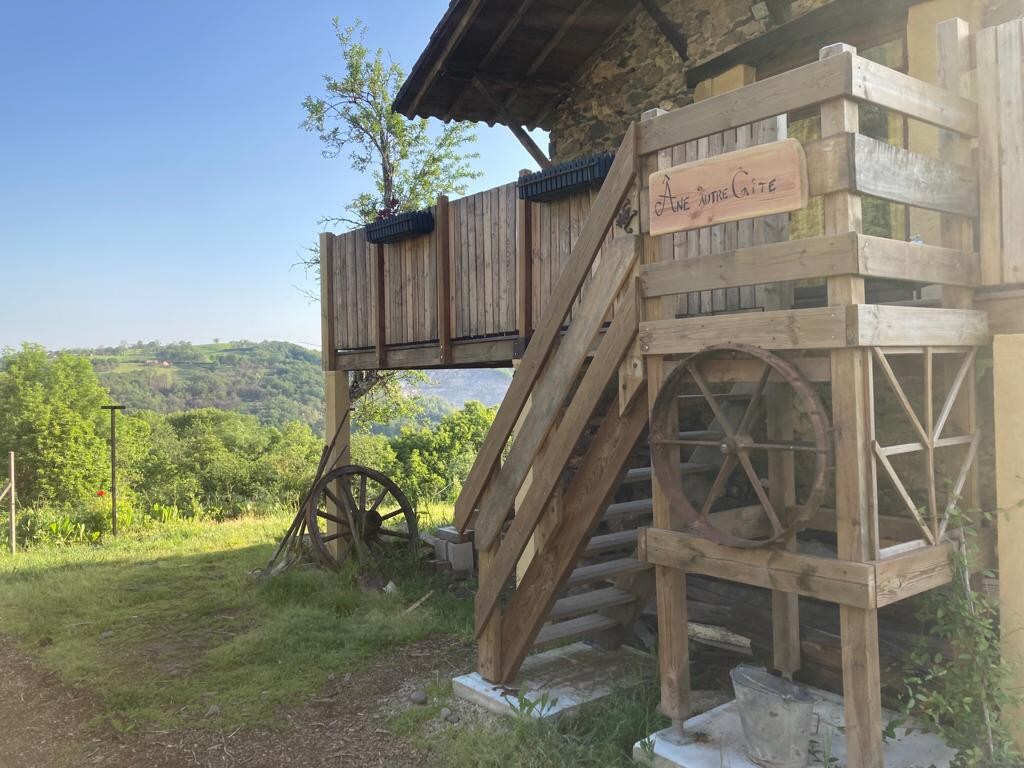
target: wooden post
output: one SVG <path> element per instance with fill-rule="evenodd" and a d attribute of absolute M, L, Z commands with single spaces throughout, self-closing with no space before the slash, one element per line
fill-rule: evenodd
<path fill-rule="evenodd" d="M 450 308 L 452 292 L 451 288 L 452 272 L 450 238 L 450 208 L 448 196 L 442 195 L 437 198 L 435 217 L 435 230 L 437 261 L 436 275 L 437 293 L 437 324 L 441 363 L 446 366 L 452 364 L 452 317 Z"/>
<path fill-rule="evenodd" d="M 522 355 L 533 331 L 533 279 L 532 226 L 533 204 L 526 200 L 519 199 L 517 194 L 516 207 L 516 226 L 517 230 L 516 245 L 516 257 L 517 325 L 521 342 L 520 356 Z M 520 170 L 520 178 L 530 174 L 530 170 Z"/>
<path fill-rule="evenodd" d="M 655 571 L 662 714 L 671 719 L 673 727 L 681 733 L 689 711 L 690 684 L 686 573 L 681 569 L 656 566 Z M 646 211 L 641 210 L 639 218 L 641 229 L 644 234 L 642 260 L 646 264 L 671 258 L 672 237 L 652 238 L 647 230 L 649 218 Z M 653 528 L 682 530 L 684 525 L 671 508 L 658 483 L 652 483 Z M 646 356 L 648 402 L 653 405 L 667 374 L 663 356 Z M 660 151 L 656 157 L 640 158 L 640 187 L 644 186 L 654 169 L 672 167 L 671 149 Z M 659 297 L 645 300 L 643 307 L 644 320 L 656 320 L 672 316 L 667 303 L 673 299 Z M 642 113 L 640 131 L 644 122 L 665 113 L 663 109 L 653 109 Z M 641 207 L 645 196 L 641 193 Z"/>
<path fill-rule="evenodd" d="M 874 465 L 870 450 L 873 399 L 870 349 L 835 349 L 831 353 L 831 375 L 835 439 L 837 539 L 838 558 L 861 563 L 878 557 L 877 517 L 875 513 Z M 844 701 L 849 765 L 861 768 L 883 768 L 880 665 L 879 661 L 877 611 L 840 605 Z M 825 235 L 862 230 L 862 208 L 860 196 L 844 191 L 826 195 L 824 201 Z M 855 100 L 839 99 L 821 106 L 821 138 L 836 134 L 859 131 L 859 109 Z M 828 300 L 831 307 L 865 303 L 864 280 L 859 277 L 845 276 L 828 279 Z M 821 49 L 820 58 L 857 53 L 852 46 L 837 44 Z"/>
<path fill-rule="evenodd" d="M 375 314 L 375 346 L 377 361 L 377 368 L 382 369 L 386 367 L 387 363 L 386 339 L 387 325 L 385 286 L 385 255 L 384 244 L 378 243 L 375 248 L 374 288 Z M 405 290 L 406 286 L 400 286 L 400 290 Z"/>
<path fill-rule="evenodd" d="M 478 636 L 478 655 L 477 672 L 486 680 L 493 682 L 500 682 L 502 674 L 502 651 L 501 646 L 502 624 L 502 612 L 500 607 L 492 611 L 486 623 Z M 495 580 L 495 564 L 501 544 L 499 536 L 488 549 L 478 551 L 479 584 L 483 585 Z M 486 485 L 489 485 L 500 465 L 496 462 L 488 476 Z"/>
<path fill-rule="evenodd" d="M 350 408 L 348 372 L 337 368 L 337 351 L 335 314 L 338 309 L 334 287 L 334 254 L 335 236 L 330 233 L 322 233 L 320 237 L 321 317 L 322 327 L 322 367 L 325 373 L 325 444 L 329 443 L 340 423 L 346 416 Z M 346 421 L 336 441 L 334 451 L 328 461 L 328 468 L 349 462 L 350 421 Z M 335 555 L 339 553 L 341 539 L 335 539 L 329 543 Z M 337 532 L 337 523 L 328 520 L 327 535 Z M 332 489 L 337 498 L 343 498 L 340 485 Z M 331 512 L 339 518 L 343 517 L 342 510 L 335 508 Z"/>
<path fill-rule="evenodd" d="M 993 345 L 994 409 L 997 506 L 1000 510 L 997 539 L 1000 583 L 1000 625 L 1003 658 L 1013 668 L 1008 687 L 1011 693 L 1024 694 L 1024 592 L 1017 586 L 1024 583 L 1024 490 L 1024 442 L 1021 438 L 1024 433 L 1024 369 L 1024 334 L 995 335 Z M 1011 713 L 1004 713 L 1004 721 L 1012 726 L 1018 747 L 1024 750 L 1024 706 Z"/>
<path fill-rule="evenodd" d="M 16 554 L 16 494 L 15 471 L 15 455 L 14 451 L 9 451 L 9 478 L 8 491 L 10 495 L 9 500 L 9 548 L 11 556 Z"/>

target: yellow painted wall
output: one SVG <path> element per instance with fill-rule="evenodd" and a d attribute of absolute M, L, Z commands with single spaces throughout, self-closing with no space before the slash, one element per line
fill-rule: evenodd
<path fill-rule="evenodd" d="M 1016 667 L 1011 687 L 1024 695 L 1024 571 L 1024 507 L 1018 506 L 1024 499 L 1024 372 L 1024 334 L 994 336 L 993 348 L 997 505 L 1001 511 L 998 521 L 998 545 L 1001 623 L 1004 659 Z M 1008 721 L 1016 723 L 1018 744 L 1024 750 L 1024 711 L 1020 711 Z"/>

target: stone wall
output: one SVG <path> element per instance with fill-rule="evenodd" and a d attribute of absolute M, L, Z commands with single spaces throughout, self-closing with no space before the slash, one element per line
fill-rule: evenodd
<path fill-rule="evenodd" d="M 657 107 L 668 110 L 689 104 L 693 95 L 685 85 L 686 65 L 698 64 L 826 3 L 830 0 L 765 0 L 759 3 L 755 0 L 657 0 L 666 15 L 687 37 L 689 60 L 685 65 L 647 13 L 641 10 L 620 34 L 612 40 L 553 115 L 550 154 L 558 162 L 587 154 L 616 148 L 630 121 L 637 119 L 644 110 Z M 752 8 L 758 4 L 763 19 L 756 19 Z"/>

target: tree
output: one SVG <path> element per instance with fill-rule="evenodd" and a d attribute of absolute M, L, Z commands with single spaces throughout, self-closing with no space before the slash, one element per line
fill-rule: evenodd
<path fill-rule="evenodd" d="M 341 50 L 344 67 L 342 76 L 324 75 L 324 96 L 306 96 L 303 105 L 306 115 L 301 127 L 320 136 L 325 158 L 338 158 L 347 148 L 352 168 L 361 173 L 368 172 L 373 180 L 373 189 L 361 192 L 346 207 L 347 215 L 323 218 L 321 224 L 345 223 L 360 226 L 380 217 L 427 207 L 441 194 L 465 194 L 466 182 L 482 175 L 470 165 L 479 155 L 465 152 L 464 147 L 477 139 L 470 125 L 458 122 L 444 125 L 433 131 L 428 119 L 420 118 L 409 120 L 390 109 L 404 80 L 404 71 L 379 48 L 371 54 L 364 42 L 367 27 L 358 20 L 344 28 L 337 17 L 331 21 Z"/>

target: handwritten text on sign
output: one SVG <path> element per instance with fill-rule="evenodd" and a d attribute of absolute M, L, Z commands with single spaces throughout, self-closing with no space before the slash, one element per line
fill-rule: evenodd
<path fill-rule="evenodd" d="M 805 155 L 799 142 L 793 138 L 736 151 L 658 171 L 650 175 L 650 231 L 653 236 L 704 227 L 716 224 L 798 210 L 806 206 L 808 186 Z"/>

